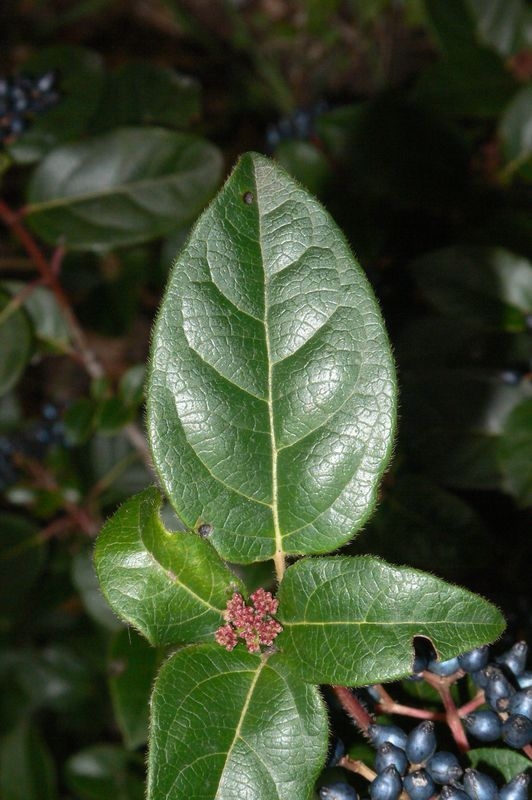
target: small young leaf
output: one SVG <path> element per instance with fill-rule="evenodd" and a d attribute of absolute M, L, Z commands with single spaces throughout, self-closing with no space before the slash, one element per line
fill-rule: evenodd
<path fill-rule="evenodd" d="M 206 141 L 193 136 L 157 128 L 123 128 L 89 140 L 56 148 L 40 163 L 31 180 L 28 194 L 27 221 L 45 241 L 55 245 L 60 238 L 69 248 L 83 250 L 98 250 L 145 241 L 161 236 L 194 219 L 216 187 L 221 174 L 221 158 L 218 150 Z"/>
<path fill-rule="evenodd" d="M 291 553 L 325 552 L 341 545 L 358 531 L 374 507 L 378 483 L 390 455 L 395 415 L 395 382 L 394 369 L 384 326 L 371 289 L 339 230 L 321 206 L 270 160 L 255 154 L 245 154 L 219 195 L 201 218 L 176 262 L 154 333 L 148 395 L 148 422 L 155 463 L 168 496 L 182 519 L 191 527 L 199 519 L 206 519 L 215 527 L 211 541 L 223 557 L 242 564 Z"/>
<path fill-rule="evenodd" d="M 276 655 L 266 658 L 239 650 L 228 653 L 215 644 L 183 648 L 165 663 L 157 679 L 153 695 L 148 781 L 148 800 L 194 797 L 206 800 L 239 800 L 254 798 L 265 800 L 308 800 L 318 772 L 324 763 L 327 747 L 327 716 L 317 689 L 300 682 L 292 668 Z"/>
<path fill-rule="evenodd" d="M 219 558 L 209 542 L 195 534 L 186 532 L 170 533 L 164 528 L 159 517 L 161 498 L 157 489 L 150 488 L 125 503 L 106 524 L 98 538 L 95 551 L 95 565 L 102 590 L 113 610 L 123 619 L 134 626 L 153 644 L 168 644 L 209 639 L 223 622 L 222 615 L 232 591 L 240 589 L 240 582 Z"/>
<path fill-rule="evenodd" d="M 430 637 L 442 661 L 494 639 L 504 630 L 504 619 L 498 610 L 484 599 L 423 572 L 404 567 L 397 567 L 372 557 L 302 559 L 289 568 L 280 586 L 278 618 L 284 629 L 275 642 L 303 680 L 315 683 L 331 683 L 354 686 L 388 681 L 407 675 L 412 669 L 414 636 Z"/>

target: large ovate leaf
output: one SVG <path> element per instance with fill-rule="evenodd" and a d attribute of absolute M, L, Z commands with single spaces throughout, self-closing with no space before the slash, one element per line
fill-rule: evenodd
<path fill-rule="evenodd" d="M 97 541 L 95 553 L 95 564 L 102 591 L 113 609 L 120 617 L 135 627 L 153 644 L 167 644 L 208 639 L 223 622 L 222 615 L 231 592 L 240 587 L 240 583 L 234 574 L 225 566 L 209 543 L 196 534 L 187 532 L 168 533 L 158 516 L 161 500 L 158 490 L 150 488 L 126 502 L 105 525 Z"/>
<path fill-rule="evenodd" d="M 160 128 L 122 128 L 92 139 L 54 149 L 39 165 L 32 177 L 28 192 L 27 221 L 44 240 L 53 244 L 60 240 L 69 248 L 84 250 L 98 250 L 144 241 L 164 235 L 195 218 L 217 186 L 221 172 L 221 157 L 216 147 L 197 137 Z"/>
<path fill-rule="evenodd" d="M 302 679 L 314 683 L 331 683 L 347 685 L 364 685 L 406 676 L 413 668 L 413 636 L 429 637 L 439 656 L 444 660 L 494 639 L 504 630 L 504 619 L 498 610 L 482 598 L 430 575 L 410 568 L 393 566 L 373 557 L 303 559 L 288 569 L 279 589 L 279 617 L 284 629 L 275 642 Z"/>
<path fill-rule="evenodd" d="M 156 682 L 152 700 L 152 714 L 148 780 L 148 800 L 174 800 L 192 798 L 203 800 L 308 800 L 314 781 L 325 758 L 327 743 L 327 717 L 317 688 L 301 683 L 291 667 L 278 655 L 265 657 L 238 650 L 228 653 L 216 644 L 188 647 L 176 653 L 163 667 Z"/>
<path fill-rule="evenodd" d="M 164 486 L 180 517 L 191 527 L 201 520 L 214 526 L 211 541 L 225 559 L 244 563 L 286 554 L 329 551 L 350 539 L 366 520 L 374 506 L 378 482 L 390 454 L 395 414 L 395 380 L 393 363 L 379 310 L 367 281 L 336 226 L 325 210 L 281 169 L 263 156 L 248 154 L 242 158 L 224 188 L 201 218 L 175 264 L 154 334 L 148 396 L 148 424 L 155 462 Z"/>

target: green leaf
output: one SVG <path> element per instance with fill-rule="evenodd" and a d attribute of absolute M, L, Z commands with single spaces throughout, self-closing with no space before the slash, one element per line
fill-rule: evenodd
<path fill-rule="evenodd" d="M 144 364 L 137 364 L 130 368 L 121 376 L 119 386 L 119 395 L 126 405 L 136 407 L 142 403 L 144 399 L 144 387 L 146 374 L 146 370 Z"/>
<path fill-rule="evenodd" d="M 304 559 L 289 567 L 280 586 L 278 619 L 284 627 L 275 642 L 302 679 L 314 683 L 329 683 L 356 686 L 393 680 L 411 673 L 413 660 L 413 636 L 422 636 L 430 638 L 439 656 L 444 660 L 495 639 L 504 630 L 504 619 L 498 610 L 482 598 L 425 573 L 407 567 L 397 567 L 371 557 L 335 557 Z"/>
<path fill-rule="evenodd" d="M 132 629 L 124 629 L 116 634 L 111 644 L 108 663 L 110 692 L 115 716 L 127 748 L 134 749 L 146 743 L 148 736 L 148 724 L 150 696 L 160 658 L 160 654 Z"/>
<path fill-rule="evenodd" d="M 442 313 L 472 322 L 479 322 L 487 326 L 522 332 L 525 328 L 525 316 L 532 311 L 532 264 L 526 259 L 501 248 L 455 246 L 429 253 L 416 260 L 411 266 L 411 275 L 427 299 Z"/>
<path fill-rule="evenodd" d="M 523 26 L 525 11 L 525 3 L 521 0 L 467 0 L 468 5 L 474 17 L 479 38 L 505 57 L 517 51 L 522 24 Z"/>
<path fill-rule="evenodd" d="M 209 542 L 194 533 L 183 532 L 169 533 L 164 528 L 159 517 L 161 498 L 157 489 L 150 488 L 126 502 L 106 524 L 98 537 L 95 552 L 96 569 L 103 592 L 115 613 L 138 629 L 152 644 L 168 644 L 209 639 L 223 622 L 222 615 L 232 591 L 238 590 L 241 584 L 236 577 L 221 561 Z"/>
<path fill-rule="evenodd" d="M 173 70 L 146 62 L 129 62 L 108 76 L 97 111 L 91 122 L 92 131 L 98 132 L 126 125 L 135 124 L 158 125 L 177 128 L 185 128 L 199 112 L 200 86 L 194 79 L 179 74 Z"/>
<path fill-rule="evenodd" d="M 2 516 L 0 556 L 0 615 L 10 612 L 18 608 L 21 601 L 35 580 L 43 566 L 44 554 L 43 542 L 35 525 L 23 517 L 3 512 Z"/>
<path fill-rule="evenodd" d="M 478 748 L 468 751 L 467 756 L 474 769 L 481 768 L 485 765 L 491 768 L 499 771 L 507 782 L 520 773 L 530 771 L 532 768 L 531 761 L 525 756 L 517 752 L 513 751 L 508 747 L 502 748 Z"/>
<path fill-rule="evenodd" d="M 220 178 L 221 162 L 219 151 L 206 141 L 193 136 L 157 128 L 123 128 L 98 137 L 55 149 L 38 166 L 31 179 L 28 192 L 27 221 L 36 233 L 52 245 L 62 240 L 68 248 L 83 250 L 100 250 L 144 241 L 165 235 L 180 225 L 193 220 L 212 194 Z"/>
<path fill-rule="evenodd" d="M 70 45 L 59 45 L 38 50 L 24 63 L 24 72 L 35 77 L 49 71 L 53 71 L 58 75 L 57 88 L 60 98 L 58 104 L 35 117 L 29 129 L 8 148 L 11 155 L 17 162 L 27 164 L 38 160 L 59 143 L 74 139 L 84 133 L 89 119 L 96 109 L 103 83 L 102 59 L 96 52 L 83 48 Z"/>
<path fill-rule="evenodd" d="M 139 775 L 142 761 L 121 748 L 112 745 L 100 744 L 88 747 L 72 756 L 67 760 L 65 768 L 65 778 L 68 786 L 80 800 L 144 800 L 144 785 Z"/>
<path fill-rule="evenodd" d="M 179 515 L 191 528 L 199 519 L 213 525 L 212 542 L 224 559 L 243 563 L 296 553 L 328 551 L 347 541 L 360 529 L 374 507 L 378 482 L 390 456 L 395 414 L 395 382 L 393 362 L 379 310 L 364 274 L 350 252 L 343 237 L 323 208 L 272 162 L 254 153 L 243 156 L 224 188 L 199 221 L 188 244 L 177 259 L 154 333 L 148 395 L 148 425 L 155 463 L 167 493 Z"/>
<path fill-rule="evenodd" d="M 79 398 L 72 403 L 67 409 L 64 415 L 63 419 L 65 430 L 65 437 L 69 444 L 76 445 L 84 443 L 90 436 L 93 431 L 97 407 L 96 403 L 91 398 Z"/>
<path fill-rule="evenodd" d="M 327 744 L 327 721 L 323 703 L 316 688 L 301 683 L 292 669 L 278 656 L 262 657 L 239 650 L 229 653 L 213 644 L 188 647 L 176 653 L 163 667 L 157 679 L 153 695 L 148 781 L 148 800 L 188 797 L 217 800 L 308 800 L 315 779 L 324 761 Z"/>
<path fill-rule="evenodd" d="M 528 399 L 515 407 L 506 420 L 499 444 L 499 455 L 504 477 L 504 487 L 517 498 L 520 505 L 527 506 L 532 505 L 532 399 Z"/>
<path fill-rule="evenodd" d="M 326 157 L 316 146 L 308 142 L 298 140 L 282 141 L 275 150 L 275 158 L 292 176 L 303 184 L 311 192 L 318 195 L 323 192 L 331 177 L 331 169 Z"/>
<path fill-rule="evenodd" d="M 11 296 L 6 292 L 0 289 L 0 395 L 7 393 L 19 380 L 32 354 L 33 340 L 33 333 L 31 324 L 28 316 L 24 310 L 13 306 Z"/>
<path fill-rule="evenodd" d="M 27 721 L 23 721 L 7 735 L 0 740 L 0 795 L 3 800 L 54 800 L 57 796 L 53 763 L 49 752 L 37 730 L 29 725 Z"/>
<path fill-rule="evenodd" d="M 519 91 L 505 110 L 500 122 L 499 133 L 501 139 L 504 156 L 507 163 L 504 170 L 504 175 L 511 175 L 518 170 L 525 178 L 532 179 L 532 86 L 526 86 Z"/>

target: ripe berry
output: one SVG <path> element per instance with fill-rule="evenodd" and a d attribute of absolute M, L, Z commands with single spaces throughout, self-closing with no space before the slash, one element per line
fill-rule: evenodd
<path fill-rule="evenodd" d="M 457 657 L 454 657 L 445 661 L 431 660 L 428 665 L 428 670 L 433 673 L 439 676 L 444 677 L 451 675 L 459 669 L 460 665 Z"/>
<path fill-rule="evenodd" d="M 516 676 L 521 675 L 525 669 L 528 650 L 526 642 L 521 641 L 514 644 L 511 648 L 496 659 L 497 663 L 503 664 Z"/>
<path fill-rule="evenodd" d="M 390 742 L 404 750 L 406 745 L 407 737 L 407 733 L 397 726 L 393 725 L 385 725 L 375 724 L 368 727 L 368 733 L 370 742 L 376 747 L 386 742 Z"/>
<path fill-rule="evenodd" d="M 464 775 L 463 784 L 466 792 L 472 800 L 498 800 L 498 787 L 490 777 L 483 773 L 474 769 L 466 769 Z"/>
<path fill-rule="evenodd" d="M 436 791 L 436 787 L 434 782 L 430 776 L 424 769 L 411 772 L 404 777 L 403 782 L 403 787 L 411 800 L 427 800 L 434 795 Z"/>
<path fill-rule="evenodd" d="M 371 800 L 397 800 L 402 790 L 402 780 L 396 768 L 392 764 L 376 776 L 369 786 L 369 792 Z"/>
<path fill-rule="evenodd" d="M 532 742 L 532 721 L 527 717 L 517 714 L 513 714 L 504 721 L 502 728 L 502 740 L 511 747 L 518 749 L 524 747 Z"/>
<path fill-rule="evenodd" d="M 528 789 L 530 778 L 527 773 L 520 773 L 502 787 L 499 792 L 499 800 L 527 800 L 528 796 Z"/>
<path fill-rule="evenodd" d="M 392 764 L 397 770 L 400 775 L 404 775 L 408 767 L 408 760 L 405 751 L 390 742 L 385 742 L 378 747 L 375 760 L 375 771 L 379 773 Z"/>
<path fill-rule="evenodd" d="M 425 762 L 434 754 L 437 744 L 434 729 L 434 723 L 431 721 L 423 721 L 410 732 L 407 739 L 406 748 L 406 754 L 410 762 L 414 764 L 420 764 Z"/>
<path fill-rule="evenodd" d="M 508 709 L 509 714 L 518 714 L 526 717 L 532 720 L 532 687 L 528 687 L 530 688 L 519 691 L 511 697 Z"/>
<path fill-rule="evenodd" d="M 428 761 L 426 767 L 427 771 L 435 782 L 442 785 L 452 783 L 459 780 L 462 775 L 463 771 L 455 755 L 446 751 L 442 751 L 435 753 Z"/>
<path fill-rule="evenodd" d="M 502 722 L 499 716 L 495 711 L 487 709 L 473 712 L 464 717 L 463 722 L 468 733 L 469 733 L 480 741 L 487 742 L 495 741 L 500 738 L 502 727 Z"/>
<path fill-rule="evenodd" d="M 520 688 L 524 689 L 528 688 L 532 686 L 532 671 L 526 671 L 517 677 L 517 682 Z"/>
<path fill-rule="evenodd" d="M 326 762 L 326 767 L 329 768 L 336 766 L 341 758 L 345 755 L 345 748 L 344 744 L 341 739 L 337 738 L 333 738 L 330 740 L 329 747 Z"/>
<path fill-rule="evenodd" d="M 505 711 L 508 707 L 511 696 L 515 693 L 515 689 L 513 688 L 500 669 L 493 667 L 489 675 L 487 683 L 484 690 L 487 704 L 496 711 Z"/>
<path fill-rule="evenodd" d="M 489 645 L 484 645 L 458 656 L 458 661 L 462 669 L 467 672 L 475 672 L 487 666 L 489 659 Z"/>
<path fill-rule="evenodd" d="M 354 788 L 344 782 L 337 782 L 320 787 L 318 793 L 321 800 L 357 800 L 357 794 Z"/>
<path fill-rule="evenodd" d="M 439 796 L 441 800 L 472 800 L 469 796 L 460 786 L 456 785 L 445 785 L 442 789 Z"/>

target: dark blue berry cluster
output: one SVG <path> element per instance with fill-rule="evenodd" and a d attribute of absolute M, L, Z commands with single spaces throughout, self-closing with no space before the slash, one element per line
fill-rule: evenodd
<path fill-rule="evenodd" d="M 52 403 L 45 403 L 41 410 L 41 415 L 39 419 L 29 424 L 27 428 L 8 434 L 0 435 L 0 489 L 4 490 L 16 482 L 19 475 L 17 460 L 18 456 L 40 460 L 44 458 L 50 447 L 59 444 L 64 445 L 64 427 L 58 407 Z"/>
<path fill-rule="evenodd" d="M 36 78 L 21 75 L 8 78 L 4 77 L 0 78 L 0 143 L 7 143 L 11 142 L 23 133 L 35 115 L 42 113 L 57 103 L 60 97 L 56 87 L 57 80 L 55 72 L 47 72 Z"/>
<path fill-rule="evenodd" d="M 273 152 L 278 145 L 284 141 L 295 140 L 309 140 L 316 135 L 315 125 L 316 119 L 328 109 L 328 105 L 325 101 L 321 101 L 312 107 L 306 109 L 300 108 L 295 110 L 290 116 L 284 117 L 275 124 L 269 125 L 266 132 L 266 145 L 269 152 Z"/>
<path fill-rule="evenodd" d="M 441 800 L 528 800 L 530 777 L 527 772 L 521 773 L 499 788 L 492 777 L 476 769 L 463 767 L 454 752 L 438 749 L 434 722 L 428 718 L 408 732 L 393 724 L 373 724 L 366 730 L 369 741 L 375 749 L 374 777 L 368 785 L 369 800 L 430 800 L 437 797 Z M 492 658 L 489 646 L 483 646 L 446 661 L 438 661 L 427 652 L 416 654 L 413 678 L 431 683 L 440 679 L 448 685 L 460 680 L 468 680 L 477 691 L 475 697 L 469 705 L 472 710 L 460 714 L 463 727 L 469 736 L 481 743 L 501 740 L 507 746 L 517 749 L 526 748 L 532 743 L 532 672 L 526 669 L 528 650 L 526 642 L 518 642 L 503 654 Z M 319 788 L 320 800 L 357 800 L 357 792 L 349 783 L 339 781 Z M 349 766 L 349 759 L 342 760 L 345 751 L 338 740 L 331 749 L 327 766 Z M 365 697 L 374 703 L 378 711 L 384 687 L 366 687 Z"/>

